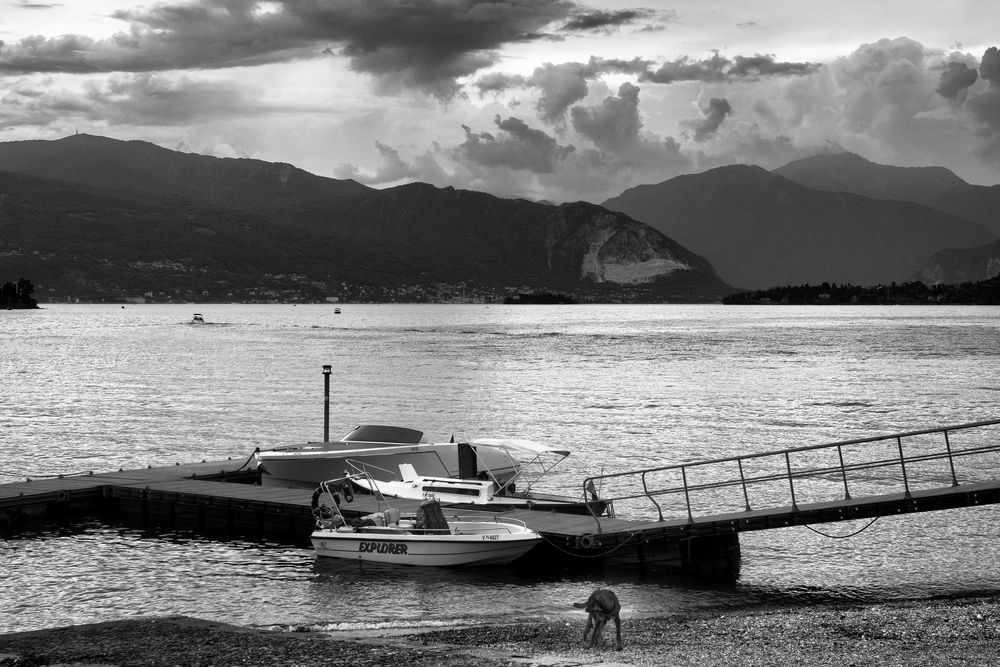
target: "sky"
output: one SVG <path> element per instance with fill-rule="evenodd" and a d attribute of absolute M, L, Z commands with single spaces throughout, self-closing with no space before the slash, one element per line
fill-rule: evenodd
<path fill-rule="evenodd" d="M 0 0 L 0 140 L 57 139 L 77 132 L 149 141 L 167 148 L 222 157 L 244 157 L 288 163 L 322 176 L 353 179 L 377 189 L 416 181 L 539 200 L 600 202 L 629 188 L 729 164 L 755 164 L 770 169 L 817 153 L 851 151 L 882 165 L 947 167 L 972 184 L 1000 184 L 1000 3 L 928 0 L 756 0 L 749 2 L 714 0 L 592 0 L 183 0 L 134 4 L 128 0 Z"/>

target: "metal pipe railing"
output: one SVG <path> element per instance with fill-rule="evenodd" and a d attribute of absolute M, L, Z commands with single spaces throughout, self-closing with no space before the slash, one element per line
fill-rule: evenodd
<path fill-rule="evenodd" d="M 842 481 L 845 501 L 852 498 L 848 472 L 898 468 L 901 472 L 905 498 L 911 497 L 910 477 L 906 465 L 941 460 L 948 460 L 952 486 L 959 486 L 955 465 L 955 458 L 1000 452 L 1000 442 L 969 448 L 953 449 L 949 434 L 962 431 L 1000 424 L 999 419 L 940 428 L 919 430 L 890 435 L 865 438 L 714 459 L 710 460 L 592 476 L 583 480 L 584 489 L 598 481 L 603 489 L 606 483 L 638 478 L 642 491 L 604 498 L 610 502 L 645 498 L 654 505 L 660 521 L 664 521 L 663 507 L 655 497 L 683 493 L 688 522 L 694 522 L 692 495 L 697 492 L 724 489 L 730 487 L 741 487 L 746 512 L 752 511 L 749 486 L 787 480 L 789 497 L 793 511 L 798 509 L 795 482 L 810 478 L 837 475 Z M 893 439 L 898 456 L 848 463 L 844 459 L 844 448 L 851 446 L 867 446 L 890 443 Z M 735 462 L 738 466 L 739 477 L 692 484 L 688 481 L 689 471 Z M 791 456 L 836 448 L 838 464 L 793 470 Z M 906 455 L 902 440 L 924 435 L 944 435 L 944 449 L 935 452 Z M 782 471 L 754 476 L 745 474 L 744 462 L 783 456 L 784 464 Z M 680 472 L 681 485 L 661 488 L 650 488 L 650 475 Z M 600 520 L 591 507 L 590 512 L 601 531 Z"/>

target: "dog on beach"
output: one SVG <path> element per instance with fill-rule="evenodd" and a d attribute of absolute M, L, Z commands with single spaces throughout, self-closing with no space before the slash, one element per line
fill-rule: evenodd
<path fill-rule="evenodd" d="M 609 619 L 614 619 L 616 628 L 617 650 L 622 650 L 620 611 L 621 607 L 617 596 L 613 591 L 606 589 L 597 589 L 591 594 L 586 602 L 574 603 L 574 607 L 585 609 L 589 614 L 583 638 L 586 644 L 588 635 L 593 631 L 591 636 L 590 647 L 594 646 L 601 636 L 604 628 Z"/>

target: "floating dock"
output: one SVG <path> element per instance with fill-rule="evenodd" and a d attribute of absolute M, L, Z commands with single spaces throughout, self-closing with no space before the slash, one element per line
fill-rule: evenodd
<path fill-rule="evenodd" d="M 219 539 L 241 539 L 309 548 L 314 522 L 311 507 L 312 490 L 259 486 L 259 473 L 230 460 L 105 473 L 36 479 L 0 484 L 0 531 L 7 535 L 43 530 L 68 521 L 90 518 L 162 534 L 189 531 Z M 516 509 L 504 514 L 521 520 L 543 536 L 542 548 L 530 556 L 568 567 L 601 565 L 611 560 L 621 563 L 660 564 L 672 568 L 687 568 L 692 554 L 698 562 L 707 563 L 703 548 L 692 551 L 686 540 L 662 532 L 658 523 L 649 535 L 642 535 L 649 528 L 646 522 L 600 517 L 601 535 L 595 535 L 595 520 L 592 516 Z M 343 503 L 342 512 L 349 520 L 378 510 L 374 497 L 358 494 L 352 503 Z M 726 549 L 729 567 L 738 566 L 738 541 L 730 537 L 723 541 L 736 550 Z M 392 503 L 405 513 L 416 511 L 420 502 L 395 498 Z M 445 515 L 470 515 L 478 512 L 445 508 Z"/>
<path fill-rule="evenodd" d="M 727 576 L 738 575 L 740 558 L 738 534 L 742 532 L 1000 503 L 1000 420 L 964 425 L 600 476 L 584 480 L 584 490 L 597 482 L 603 497 L 618 507 L 643 502 L 654 508 L 655 521 L 525 510 L 504 512 L 542 534 L 543 542 L 526 557 L 550 567 L 627 564 Z M 260 475 L 250 463 L 229 460 L 104 473 L 27 480 L 0 484 L 0 533 L 12 535 L 86 517 L 158 533 L 192 531 L 205 536 L 307 547 L 314 523 L 311 507 L 312 490 L 259 486 Z M 359 494 L 340 508 L 349 520 L 378 510 L 374 497 Z M 392 499 L 403 513 L 415 512 L 420 502 Z M 445 507 L 445 516 L 477 513 Z"/>

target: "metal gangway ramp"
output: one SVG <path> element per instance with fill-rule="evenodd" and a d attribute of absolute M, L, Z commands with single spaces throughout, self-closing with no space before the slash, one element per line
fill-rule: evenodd
<path fill-rule="evenodd" d="M 587 477 L 583 482 L 584 491 L 600 489 L 601 497 L 613 501 L 616 513 L 633 519 L 643 516 L 650 522 L 644 528 L 661 536 L 695 537 L 857 519 L 869 519 L 900 514 L 1000 503 L 1000 419 L 908 432 Z M 593 516 L 595 534 L 600 534 L 614 520 Z"/>

